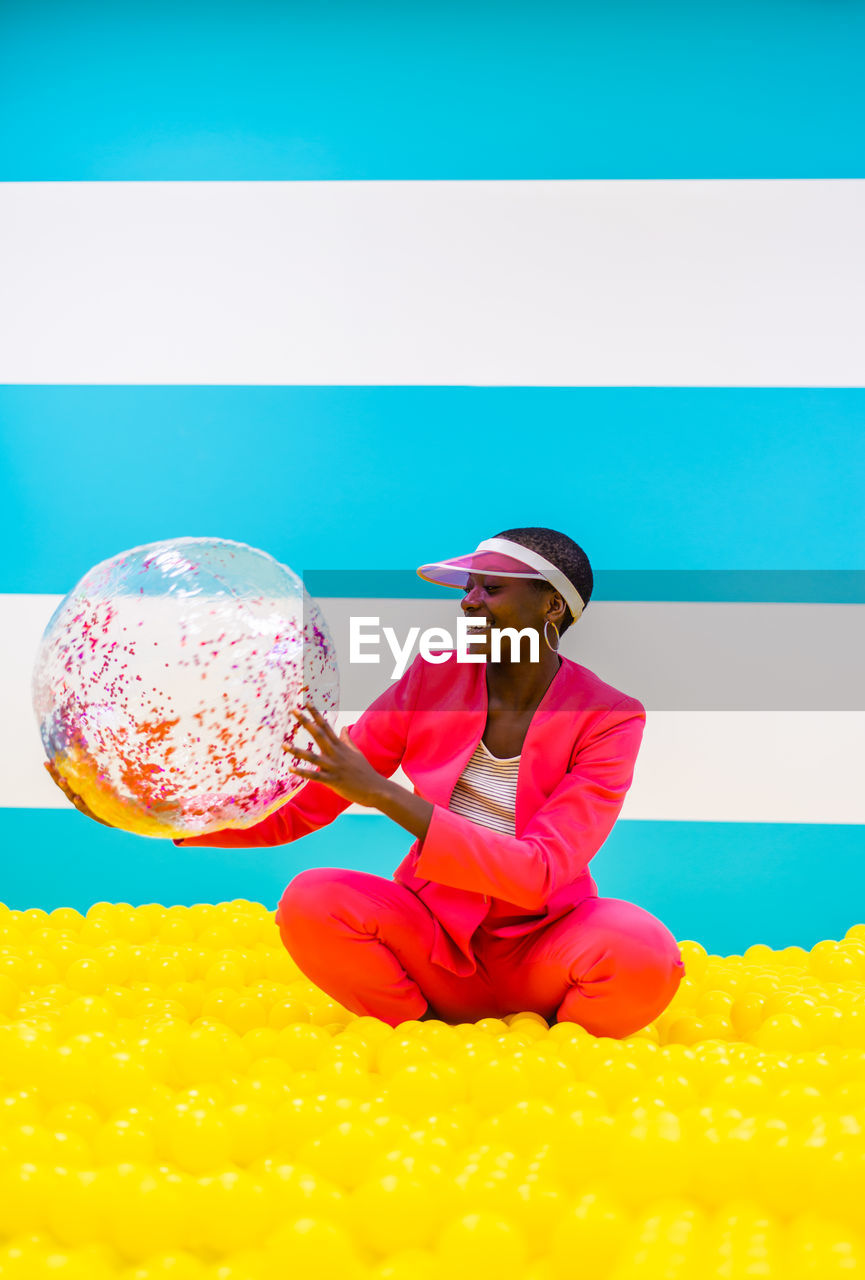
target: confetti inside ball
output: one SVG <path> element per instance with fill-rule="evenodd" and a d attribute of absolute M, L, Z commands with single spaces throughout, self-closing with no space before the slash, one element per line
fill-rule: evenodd
<path fill-rule="evenodd" d="M 338 710 L 339 684 L 333 644 L 324 621 L 297 574 L 265 553 L 241 543 L 207 538 L 183 538 L 136 547 L 94 567 L 60 603 L 42 637 L 33 677 L 34 705 L 47 758 L 94 814 L 110 824 L 141 835 L 174 838 L 254 825 L 280 806 L 305 780 L 289 772 L 292 765 L 307 766 L 283 746 L 316 749 L 290 710 L 310 701 L 333 723 Z"/>

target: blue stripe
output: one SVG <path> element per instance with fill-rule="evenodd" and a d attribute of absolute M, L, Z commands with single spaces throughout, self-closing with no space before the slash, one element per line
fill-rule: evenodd
<path fill-rule="evenodd" d="M 865 604 L 865 570 L 746 570 L 734 571 L 712 570 L 608 570 L 593 567 L 594 586 L 592 600 L 614 601 Z M 315 597 L 424 599 L 433 597 L 456 600 L 455 589 L 439 588 L 419 579 L 417 573 L 410 570 L 315 570 L 303 573 L 306 589 Z"/>
<path fill-rule="evenodd" d="M 251 543 L 307 575 L 319 595 L 330 573 L 353 594 L 356 570 L 396 570 L 391 590 L 382 590 L 380 572 L 367 579 L 372 594 L 436 594 L 413 574 L 417 564 L 464 552 L 503 528 L 535 524 L 560 529 L 579 541 L 598 570 L 598 598 L 755 598 L 786 599 L 860 599 L 865 563 L 865 391 L 858 389 L 279 387 L 157 387 L 17 386 L 0 388 L 0 532 L 3 538 L 0 591 L 66 593 L 91 565 L 134 545 L 183 535 L 216 536 Z M 740 571 L 772 571 L 761 578 Z"/>
<path fill-rule="evenodd" d="M 630 0 L 473 0 L 471 4 L 390 2 L 316 5 L 171 1 L 107 5 L 96 0 L 7 0 L 1 24 L 0 178 L 7 180 L 391 179 L 860 177 L 863 173 L 865 6 L 782 0 L 672 0 L 651 4 Z"/>
<path fill-rule="evenodd" d="M 621 821 L 589 866 L 601 895 L 635 902 L 662 920 L 680 941 L 692 937 L 717 954 L 739 954 L 753 942 L 810 947 L 823 938 L 840 938 L 852 924 L 861 922 L 861 904 L 865 895 L 865 826 Z M 72 906 L 84 910 L 95 901 L 160 902 L 165 905 L 245 899 L 260 901 L 274 909 L 286 884 L 307 866 L 350 867 L 389 878 L 412 843 L 410 836 L 384 817 L 345 815 L 329 826 L 297 843 L 268 849 L 232 850 L 175 847 L 169 842 L 146 839 L 100 828 L 71 811 L 0 809 L 0 846 L 8 850 L 0 896 L 10 908 Z"/>

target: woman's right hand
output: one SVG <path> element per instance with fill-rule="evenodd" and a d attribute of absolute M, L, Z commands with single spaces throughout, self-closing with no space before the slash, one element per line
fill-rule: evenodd
<path fill-rule="evenodd" d="M 49 775 L 73 806 L 80 812 L 94 821 L 108 827 L 113 826 L 95 815 L 78 795 L 72 791 L 65 779 L 61 776 L 53 762 L 47 761 L 44 766 Z"/>

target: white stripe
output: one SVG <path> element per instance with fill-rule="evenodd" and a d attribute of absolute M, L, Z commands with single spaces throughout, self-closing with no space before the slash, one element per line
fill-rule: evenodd
<path fill-rule="evenodd" d="M 333 182 L 47 182 L 0 184 L 0 383 L 723 386 L 863 386 L 865 378 L 860 302 L 865 293 L 865 179 L 825 180 L 677 180 Z"/>
<path fill-rule="evenodd" d="M 862 786 L 862 769 L 865 758 L 865 712 L 737 712 L 654 712 L 649 716 L 632 784 L 621 813 L 624 818 L 674 821 L 828 823 L 865 823 L 865 790 Z"/>
<path fill-rule="evenodd" d="M 743 821 L 813 823 L 865 823 L 865 790 L 862 786 L 862 763 L 865 758 L 865 711 L 666 711 L 650 709 L 633 783 L 622 810 L 622 818 L 654 820 Z M 66 802 L 42 769 L 43 753 L 30 701 L 30 671 L 41 632 L 60 599 L 53 595 L 0 595 L 0 634 L 3 646 L 0 664 L 0 807 L 66 808 Z M 639 695 L 640 686 L 621 679 L 616 664 L 627 663 L 623 637 L 643 634 L 668 612 L 677 630 L 689 616 L 700 616 L 704 606 L 595 603 L 565 638 L 578 647 L 570 653 L 616 686 Z M 856 606 L 804 606 L 831 620 L 855 612 Z M 593 616 L 598 631 L 597 658 L 584 652 L 589 633 L 577 634 Z M 728 611 L 742 628 L 744 617 L 774 606 L 734 605 Z M 330 626 L 346 601 L 318 600 Z M 798 627 L 796 605 L 777 606 L 792 634 Z M 709 605 L 716 627 L 725 638 L 725 605 Z M 339 725 L 356 719 L 360 709 L 345 707 Z M 663 644 L 651 653 L 653 663 L 663 658 Z M 834 652 L 829 639 L 824 640 L 822 652 Z M 682 655 L 674 652 L 668 660 L 680 663 Z M 393 600 L 392 605 L 404 608 L 408 602 Z M 382 668 L 382 688 L 387 682 L 387 672 Z M 351 812 L 371 813 L 353 805 Z M 732 648 L 728 660 L 739 662 Z M 689 645 L 696 633 L 687 631 Z M 395 779 L 407 783 L 401 771 Z"/>

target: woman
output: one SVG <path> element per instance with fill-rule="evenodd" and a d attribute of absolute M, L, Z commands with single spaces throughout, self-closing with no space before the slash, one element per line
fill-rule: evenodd
<path fill-rule="evenodd" d="M 474 553 L 418 569 L 424 579 L 463 588 L 463 613 L 488 625 L 471 643 L 481 662 L 458 662 L 456 651 L 442 651 L 440 663 L 416 658 L 405 674 L 338 737 L 314 706 L 294 713 L 314 739 L 318 751 L 294 752 L 307 766 L 291 770 L 306 782 L 277 812 L 252 828 L 178 840 L 176 844 L 243 847 L 286 844 L 334 820 L 351 802 L 379 810 L 417 838 L 391 879 L 339 868 L 313 868 L 296 875 L 281 898 L 276 919 L 284 944 L 305 976 L 346 1008 L 396 1026 L 404 1020 L 437 1018 L 453 1023 L 533 1009 L 549 1021 L 575 1021 L 596 1035 L 623 1038 L 648 1024 L 667 1007 L 685 971 L 674 937 L 659 920 L 632 902 L 600 897 L 587 865 L 610 833 L 632 780 L 645 722 L 644 706 L 557 653 L 559 637 L 577 620 L 591 596 L 594 581 L 586 554 L 570 537 L 539 527 L 506 530 L 481 544 Z M 538 661 L 525 660 L 526 640 L 503 636 L 498 655 L 492 645 L 491 628 L 534 631 Z M 401 764 L 415 792 L 388 780 Z"/>

